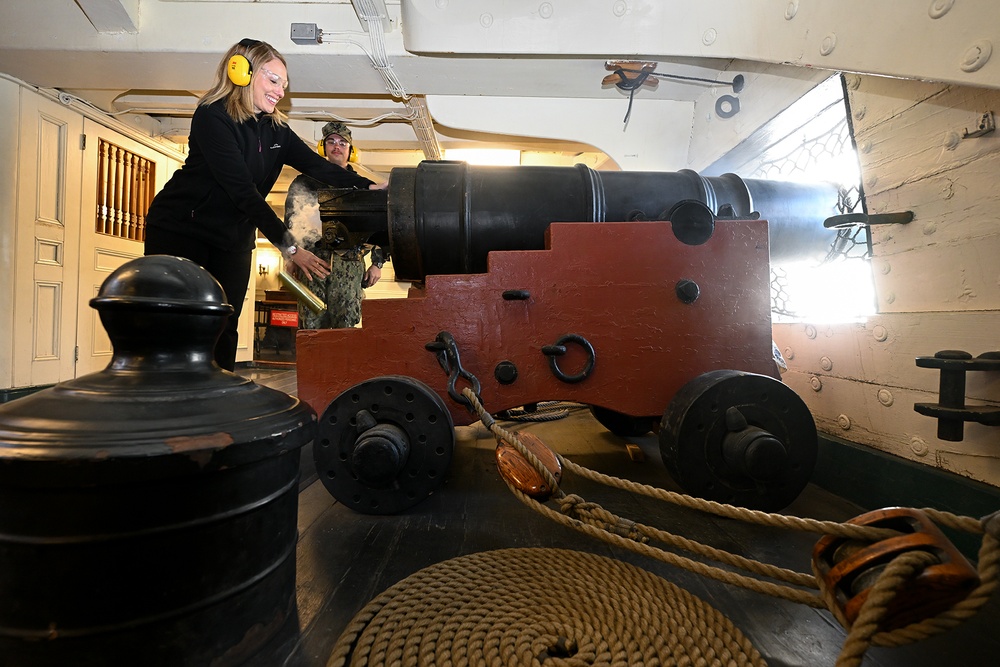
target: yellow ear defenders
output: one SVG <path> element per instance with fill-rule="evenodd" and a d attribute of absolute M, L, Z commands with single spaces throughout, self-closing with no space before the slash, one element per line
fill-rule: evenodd
<path fill-rule="evenodd" d="M 249 60 L 246 56 L 239 54 L 234 54 L 230 59 L 227 66 L 227 70 L 228 78 L 237 86 L 244 87 L 250 84 L 253 69 Z M 237 45 L 246 49 L 252 48 L 261 42 L 247 38 L 240 41 Z"/>

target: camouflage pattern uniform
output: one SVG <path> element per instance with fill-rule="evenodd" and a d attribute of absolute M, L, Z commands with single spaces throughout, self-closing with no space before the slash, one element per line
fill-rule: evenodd
<path fill-rule="evenodd" d="M 329 276 L 311 280 L 306 283 L 307 287 L 327 304 L 327 310 L 318 315 L 299 303 L 299 327 L 304 329 L 343 328 L 356 326 L 361 320 L 361 302 L 363 298 L 362 282 L 365 271 L 365 265 L 361 251 L 342 255 L 318 244 L 305 246 L 325 261 L 331 261 L 331 272 Z"/>
<path fill-rule="evenodd" d="M 355 327 L 361 320 L 361 302 L 364 297 L 363 281 L 366 270 L 364 258 L 370 251 L 372 262 L 380 265 L 385 259 L 382 248 L 365 243 L 346 248 L 344 241 L 350 233 L 343 224 L 319 223 L 317 194 L 325 185 L 307 176 L 301 175 L 294 179 L 289 188 L 289 197 L 286 201 L 286 223 L 303 247 L 317 255 L 320 259 L 330 262 L 331 274 L 325 278 L 315 278 L 303 283 L 327 305 L 327 311 L 317 314 L 299 302 L 299 328 L 308 329 Z M 301 216 L 314 216 L 312 224 L 320 227 L 305 229 L 305 224 L 299 222 Z"/>

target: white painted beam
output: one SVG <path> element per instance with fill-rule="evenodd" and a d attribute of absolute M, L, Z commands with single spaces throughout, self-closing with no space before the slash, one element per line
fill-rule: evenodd
<path fill-rule="evenodd" d="M 403 41 L 408 52 L 426 54 L 574 54 L 579 57 L 676 56 L 741 59 L 839 71 L 848 71 L 1000 88 L 1000 4 L 993 0 L 932 0 L 900 2 L 873 2 L 869 0 L 841 0 L 821 2 L 794 0 L 570 0 L 543 2 L 496 2 L 492 0 L 402 0 Z"/>
<path fill-rule="evenodd" d="M 139 0 L 75 0 L 99 33 L 125 33 L 138 34 Z"/>

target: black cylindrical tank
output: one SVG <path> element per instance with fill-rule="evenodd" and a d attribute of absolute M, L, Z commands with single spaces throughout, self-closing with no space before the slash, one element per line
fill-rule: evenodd
<path fill-rule="evenodd" d="M 220 369 L 213 361 L 213 347 L 231 309 L 219 284 L 198 265 L 175 257 L 153 256 L 132 260 L 111 274 L 93 301 L 114 346 L 113 360 L 105 370 L 62 383 L 0 407 L 0 663 L 17 667 L 115 665 L 239 665 L 266 643 L 297 627 L 294 590 L 299 448 L 314 437 L 315 413 L 299 400 Z"/>
<path fill-rule="evenodd" d="M 743 179 L 733 174 L 705 178 L 690 169 L 676 172 L 599 172 L 580 164 L 575 167 L 479 167 L 460 162 L 426 161 L 414 168 L 394 168 L 390 174 L 388 194 L 388 228 L 394 269 L 398 278 L 418 281 L 428 274 L 485 272 L 488 251 L 543 249 L 545 230 L 551 222 L 605 222 L 668 219 L 673 206 L 685 200 L 699 201 L 720 216 L 744 218 L 756 213 L 769 221 L 771 260 L 778 263 L 794 257 L 823 256 L 837 235 L 823 226 L 824 219 L 837 214 L 837 185 L 827 183 L 811 184 Z"/>

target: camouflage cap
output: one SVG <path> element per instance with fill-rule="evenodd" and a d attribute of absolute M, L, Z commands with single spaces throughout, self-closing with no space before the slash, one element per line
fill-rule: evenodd
<path fill-rule="evenodd" d="M 350 130 L 344 122 L 336 121 L 331 121 L 324 125 L 322 129 L 322 135 L 324 142 L 329 135 L 334 134 L 340 135 L 342 137 L 350 143 L 353 143 Z"/>

